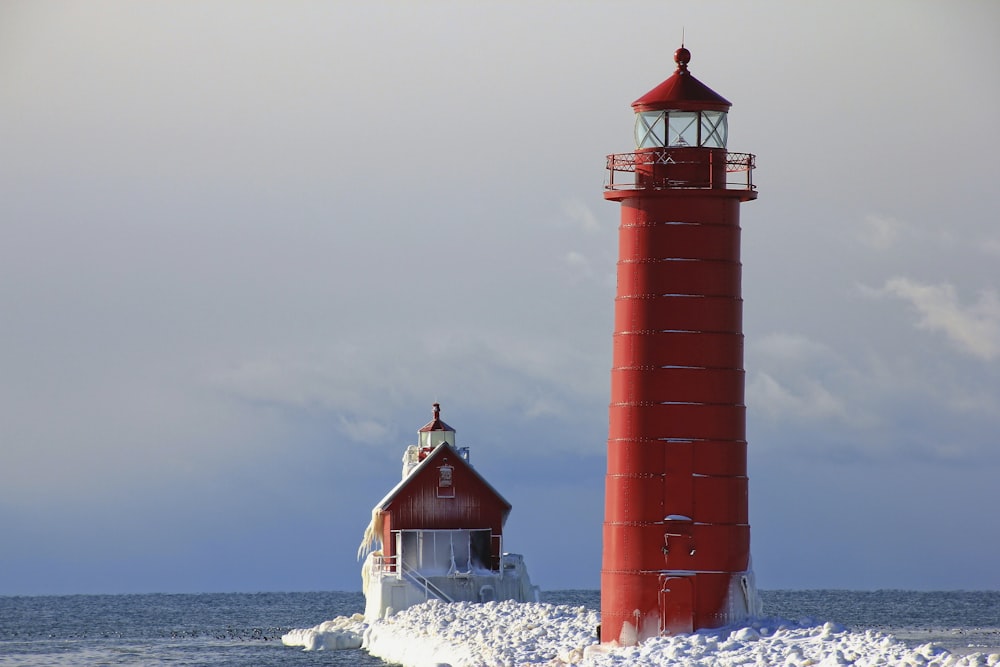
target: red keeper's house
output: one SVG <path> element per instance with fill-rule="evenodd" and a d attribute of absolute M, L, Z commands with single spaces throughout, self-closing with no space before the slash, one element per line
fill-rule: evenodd
<path fill-rule="evenodd" d="M 468 447 L 456 447 L 455 431 L 440 419 L 440 404 L 434 403 L 432 420 L 418 431 L 419 444 L 409 446 L 404 453 L 402 479 L 375 507 L 359 553 L 369 552 L 362 571 L 366 598 L 366 616 L 372 619 L 432 598 L 448 601 L 535 600 L 538 590 L 532 587 L 521 555 L 504 553 L 502 532 L 512 506 L 470 464 Z"/>

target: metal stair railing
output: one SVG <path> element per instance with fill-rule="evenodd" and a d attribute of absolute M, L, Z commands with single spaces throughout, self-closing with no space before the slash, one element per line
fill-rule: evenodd
<path fill-rule="evenodd" d="M 400 569 L 403 577 L 415 585 L 424 589 L 425 595 L 432 594 L 437 598 L 445 602 L 451 603 L 455 602 L 452 598 L 425 577 L 415 570 L 408 567 L 404 563 L 400 563 Z"/>

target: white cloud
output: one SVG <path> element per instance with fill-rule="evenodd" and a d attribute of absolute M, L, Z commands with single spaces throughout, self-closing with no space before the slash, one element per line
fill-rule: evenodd
<path fill-rule="evenodd" d="M 804 420 L 825 419 L 842 416 L 846 411 L 842 401 L 818 381 L 804 377 L 791 380 L 787 386 L 766 372 L 761 371 L 753 374 L 747 388 L 749 409 L 761 410 L 773 418 Z"/>
<path fill-rule="evenodd" d="M 917 327 L 931 331 L 943 332 L 950 341 L 963 352 L 990 362 L 1000 355 L 1000 300 L 994 290 L 983 290 L 975 304 L 964 306 L 960 303 L 954 287 L 947 283 L 936 285 L 925 285 L 900 276 L 887 281 L 880 292 L 903 299 L 911 304 L 921 316 Z"/>
<path fill-rule="evenodd" d="M 953 411 L 973 415 L 977 414 L 989 416 L 1000 414 L 1000 392 L 979 387 L 957 386 L 948 386 L 942 400 Z"/>
<path fill-rule="evenodd" d="M 904 226 L 899 220 L 889 217 L 869 213 L 864 220 L 864 226 L 859 235 L 861 242 L 875 249 L 886 249 L 895 244 Z"/>
<path fill-rule="evenodd" d="M 983 240 L 979 246 L 980 250 L 986 254 L 995 257 L 1000 258 L 1000 238 L 990 238 Z"/>
<path fill-rule="evenodd" d="M 563 263 L 571 273 L 573 277 L 579 279 L 589 277 L 593 274 L 590 260 L 583 254 L 577 251 L 568 251 L 563 257 Z"/>
<path fill-rule="evenodd" d="M 535 398 L 528 403 L 525 408 L 525 416 L 529 418 L 550 417 L 557 417 L 561 418 L 567 414 L 567 407 L 559 401 L 552 398 L 543 396 Z"/>
<path fill-rule="evenodd" d="M 770 360 L 792 363 L 801 363 L 809 359 L 829 356 L 833 354 L 831 349 L 825 344 L 798 334 L 780 332 L 767 335 L 754 342 L 754 349 Z"/>
<path fill-rule="evenodd" d="M 383 445 L 396 430 L 373 420 L 364 420 L 352 419 L 341 415 L 339 419 L 339 428 L 350 440 L 367 444 Z"/>
<path fill-rule="evenodd" d="M 311 359 L 305 354 L 300 357 L 288 352 L 282 353 L 275 352 L 266 357 L 247 360 L 234 368 L 212 374 L 210 381 L 216 387 L 240 399 L 302 409 L 309 408 L 358 410 L 363 404 L 359 399 L 357 390 L 352 387 L 352 379 L 362 374 L 351 354 L 318 354 Z"/>
<path fill-rule="evenodd" d="M 780 332 L 764 336 L 753 342 L 749 354 L 753 361 L 749 375 L 747 386 L 747 403 L 751 410 L 758 410 L 772 418 L 791 421 L 822 420 L 839 417 L 847 412 L 843 401 L 836 390 L 831 390 L 833 375 L 842 363 L 831 348 L 823 343 L 799 334 Z"/>
<path fill-rule="evenodd" d="M 573 199 L 564 202 L 562 206 L 562 210 L 566 217 L 571 221 L 581 230 L 590 234 L 599 232 L 603 226 L 589 205 L 578 199 Z"/>
<path fill-rule="evenodd" d="M 241 404 L 257 409 L 262 406 L 275 411 L 290 423 L 304 419 L 324 419 L 344 437 L 356 442 L 394 448 L 397 444 L 398 427 L 407 427 L 385 416 L 407 414 L 415 405 L 424 406 L 437 399 L 452 413 L 492 415 L 500 421 L 513 413 L 530 420 L 538 419 L 577 423 L 580 403 L 604 406 L 608 378 L 605 366 L 595 365 L 586 349 L 551 335 L 541 336 L 526 329 L 518 331 L 485 331 L 475 326 L 455 328 L 432 329 L 390 343 L 371 335 L 367 343 L 341 341 L 295 349 L 272 350 L 211 376 L 211 387 Z"/>

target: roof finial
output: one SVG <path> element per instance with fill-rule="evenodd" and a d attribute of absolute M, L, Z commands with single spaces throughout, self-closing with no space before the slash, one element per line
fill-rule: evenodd
<path fill-rule="evenodd" d="M 685 26 L 682 25 L 682 36 L 680 49 L 675 50 L 674 59 L 678 66 L 676 72 L 682 74 L 687 74 L 687 65 L 690 60 L 691 55 L 689 50 L 686 49 L 684 45 L 685 39 Z"/>
<path fill-rule="evenodd" d="M 682 41 L 682 46 L 674 52 L 674 59 L 678 66 L 677 73 L 686 74 L 687 72 L 687 66 L 691 58 L 690 51 L 684 47 Z"/>
<path fill-rule="evenodd" d="M 434 418 L 435 420 L 439 419 L 440 411 L 440 404 L 436 402 L 432 404 L 433 419 Z"/>

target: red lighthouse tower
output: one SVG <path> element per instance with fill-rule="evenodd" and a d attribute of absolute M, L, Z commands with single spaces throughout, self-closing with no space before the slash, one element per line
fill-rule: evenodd
<path fill-rule="evenodd" d="M 729 102 L 689 74 L 690 52 L 682 46 L 675 52 L 676 72 L 634 103 L 636 151 L 608 156 L 609 179 L 603 197 L 621 203 L 603 548 L 601 641 L 634 644 L 653 636 L 724 625 L 751 615 L 759 608 L 750 564 L 745 425 L 739 205 L 757 197 L 751 178 L 754 155 L 727 152 Z"/>

